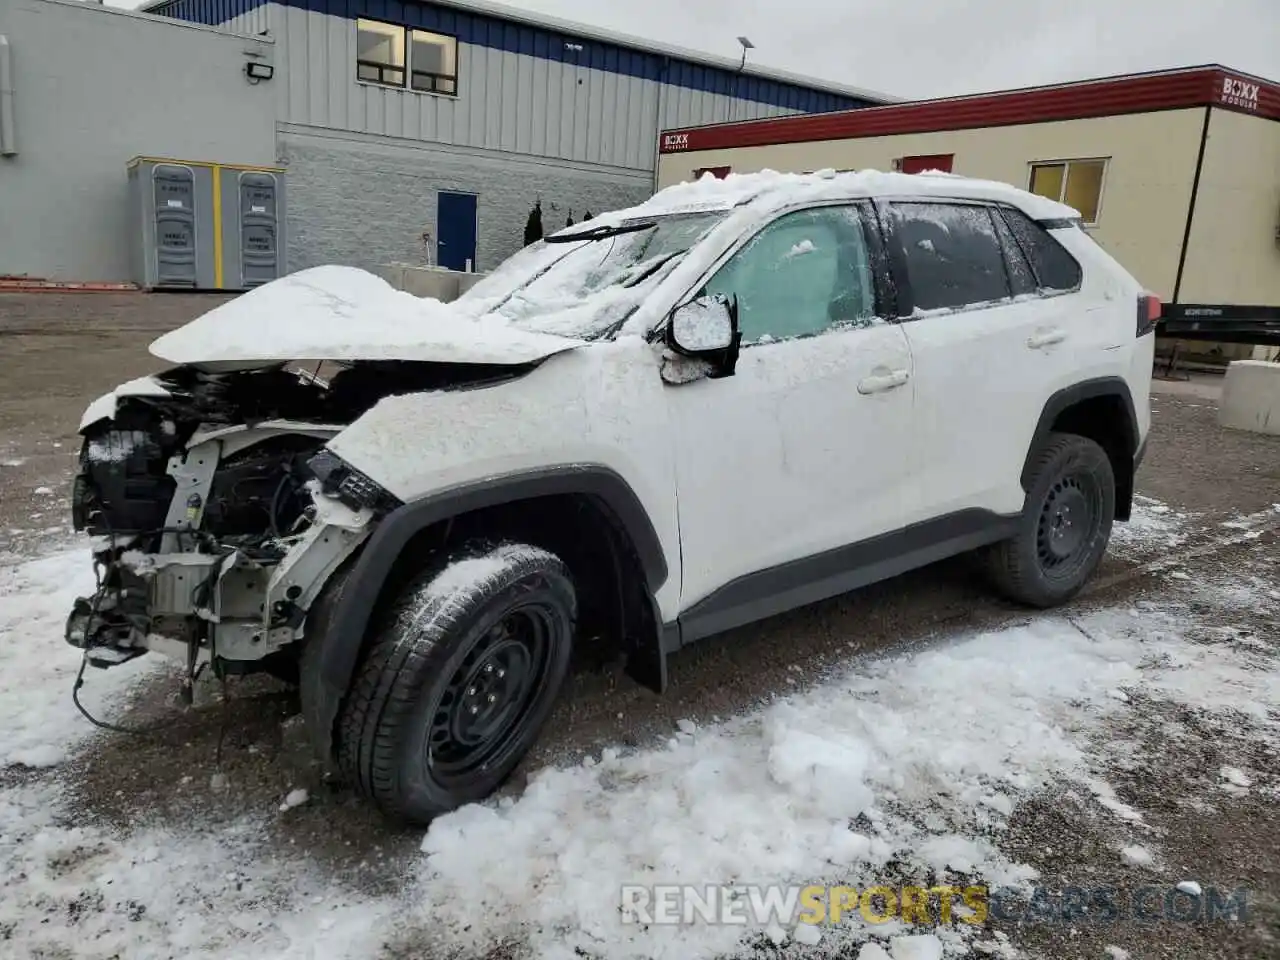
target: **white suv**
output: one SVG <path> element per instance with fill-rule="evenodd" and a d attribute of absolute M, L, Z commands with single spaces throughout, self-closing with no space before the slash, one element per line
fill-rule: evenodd
<path fill-rule="evenodd" d="M 668 188 L 637 208 L 601 216 L 525 249 L 451 305 L 414 298 L 361 271 L 330 266 L 296 273 L 229 302 L 152 344 L 171 369 L 120 388 L 89 407 L 74 500 L 75 526 L 95 535 L 101 585 L 71 612 L 66 638 L 103 666 L 155 649 L 182 657 L 192 673 L 269 671 L 296 680 L 317 749 L 392 816 L 416 822 L 493 792 L 536 738 L 565 677 L 573 643 L 608 636 L 624 644 L 630 675 L 661 692 L 668 653 L 700 638 L 963 552 L 983 549 L 999 588 L 1022 603 L 1048 607 L 1072 597 L 1100 563 L 1114 520 L 1126 520 L 1148 427 L 1154 322 L 1161 305 L 1083 231 L 1073 210 L 1004 185 L 947 176 L 866 173 L 734 176 Z"/>

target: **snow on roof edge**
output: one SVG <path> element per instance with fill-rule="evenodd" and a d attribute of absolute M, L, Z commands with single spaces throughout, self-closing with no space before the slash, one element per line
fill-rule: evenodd
<path fill-rule="evenodd" d="M 1072 219 L 1081 216 L 1076 209 L 1003 182 L 943 173 L 907 174 L 868 169 L 840 173 L 828 170 L 802 174 L 764 170 L 757 173 L 729 174 L 720 180 L 707 173 L 699 181 L 687 181 L 664 188 L 637 206 L 604 213 L 592 220 L 551 234 L 566 237 L 595 228 L 651 217 L 728 210 L 753 202 L 769 208 L 810 201 L 847 198 L 924 196 L 928 197 L 1004 201 L 1022 210 L 1034 219 Z"/>

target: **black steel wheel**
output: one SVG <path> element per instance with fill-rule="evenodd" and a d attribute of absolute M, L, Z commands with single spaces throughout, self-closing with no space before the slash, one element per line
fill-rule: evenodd
<path fill-rule="evenodd" d="M 421 824 L 444 812 L 488 796 L 505 780 L 536 739 L 567 674 L 576 617 L 576 597 L 568 572 L 556 556 L 533 546 L 507 545 L 494 548 L 472 545 L 410 585 L 391 609 L 360 665 L 339 724 L 338 761 L 345 775 L 394 819 Z"/>
<path fill-rule="evenodd" d="M 1115 482 L 1113 468 L 1105 451 L 1094 440 L 1071 434 L 1052 434 L 1032 460 L 1024 512 L 1016 536 L 991 548 L 987 559 L 997 586 L 1012 599 L 1031 606 L 1045 608 L 1064 603 L 1079 592 L 1098 567 L 1107 549 L 1115 513 Z"/>

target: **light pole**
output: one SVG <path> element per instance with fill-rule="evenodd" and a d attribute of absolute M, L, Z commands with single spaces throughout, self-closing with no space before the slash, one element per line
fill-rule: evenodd
<path fill-rule="evenodd" d="M 735 106 L 736 99 L 739 99 L 739 86 L 737 79 L 742 73 L 744 69 L 748 51 L 754 49 L 754 45 L 748 37 L 744 36 L 738 36 L 737 40 L 742 49 L 741 59 L 731 94 L 731 98 L 729 108 L 729 121 L 732 122 L 734 118 Z"/>

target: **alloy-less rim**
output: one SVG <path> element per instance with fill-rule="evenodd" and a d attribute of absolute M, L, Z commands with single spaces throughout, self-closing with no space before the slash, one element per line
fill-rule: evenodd
<path fill-rule="evenodd" d="M 551 611 L 542 604 L 529 604 L 510 610 L 486 632 L 475 639 L 447 683 L 433 710 L 425 745 L 426 761 L 436 780 L 443 782 L 463 780 L 486 768 L 501 766 L 515 749 L 527 715 L 547 681 L 555 628 Z"/>
<path fill-rule="evenodd" d="M 1101 516 L 1102 498 L 1098 484 L 1088 474 L 1072 474 L 1059 479 L 1050 489 L 1044 501 L 1037 525 L 1036 548 L 1039 565 L 1046 575 L 1057 578 L 1070 576 L 1089 555 Z"/>

